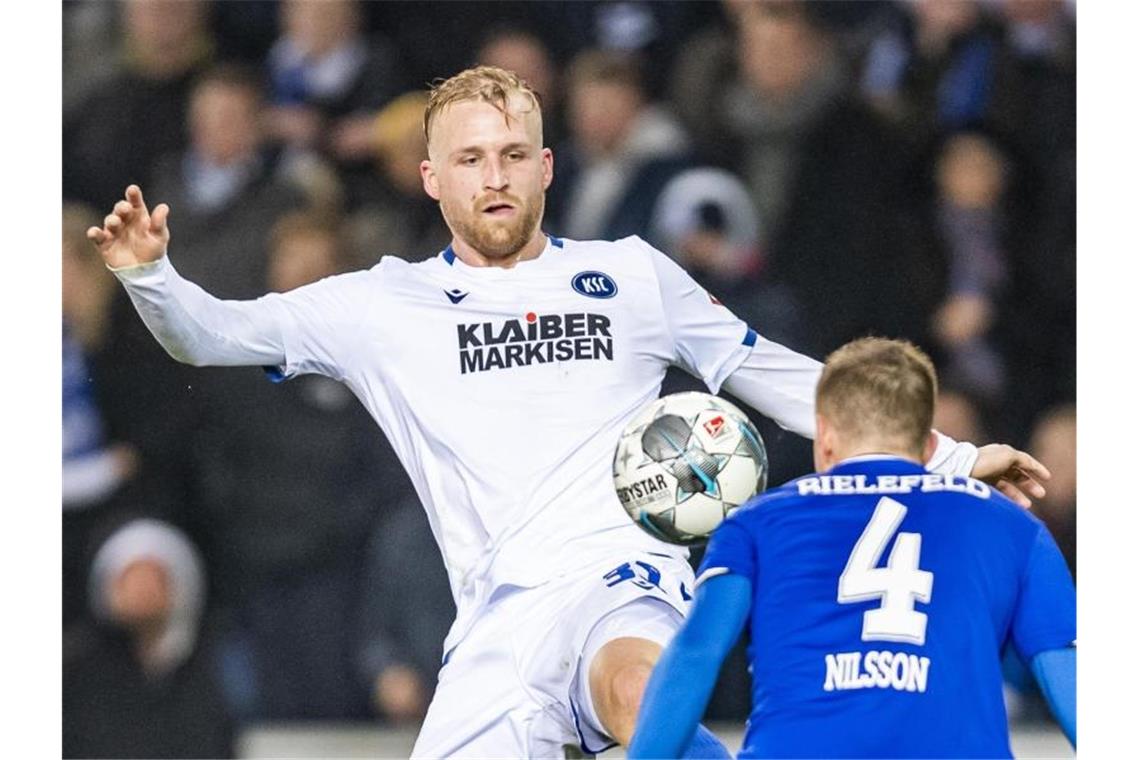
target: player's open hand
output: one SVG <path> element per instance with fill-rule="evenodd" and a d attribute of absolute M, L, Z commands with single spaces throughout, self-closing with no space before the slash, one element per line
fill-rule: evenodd
<path fill-rule="evenodd" d="M 152 214 L 148 212 L 140 188 L 135 184 L 126 189 L 125 199 L 116 203 L 112 212 L 105 217 L 102 228 L 93 226 L 87 230 L 87 236 L 94 244 L 108 266 L 118 268 L 156 261 L 161 258 L 167 247 L 170 235 L 167 223 L 169 208 L 166 204 L 159 204 Z"/>
<path fill-rule="evenodd" d="M 978 448 L 978 458 L 971 473 L 971 477 L 991 484 L 1009 498 L 1028 510 L 1032 505 L 1032 499 L 1039 499 L 1045 496 L 1045 489 L 1041 482 L 1050 479 L 1051 474 L 1045 466 L 1028 454 L 1005 444 L 990 444 Z"/>

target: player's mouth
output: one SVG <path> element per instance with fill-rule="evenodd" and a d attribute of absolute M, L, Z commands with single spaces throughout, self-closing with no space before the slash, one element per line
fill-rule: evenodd
<path fill-rule="evenodd" d="M 494 218 L 507 218 L 514 215 L 517 211 L 517 207 L 510 203 L 500 202 L 490 204 L 484 207 L 481 213 Z"/>

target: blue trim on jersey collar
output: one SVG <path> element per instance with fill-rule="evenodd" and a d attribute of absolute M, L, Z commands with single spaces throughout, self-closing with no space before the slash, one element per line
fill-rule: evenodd
<path fill-rule="evenodd" d="M 756 332 L 749 327 L 742 341 L 743 346 L 753 347 L 757 340 L 758 336 Z"/>
<path fill-rule="evenodd" d="M 441 252 L 441 256 L 448 265 L 453 265 L 456 258 L 453 248 L 450 244 Z M 553 236 L 548 233 L 544 233 L 552 245 L 560 249 L 564 247 L 564 240 L 560 238 Z"/>

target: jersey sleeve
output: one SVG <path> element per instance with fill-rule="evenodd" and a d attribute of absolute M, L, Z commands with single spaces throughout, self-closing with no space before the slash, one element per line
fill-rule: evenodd
<path fill-rule="evenodd" d="M 179 275 L 166 255 L 153 263 L 111 270 L 123 284 L 141 318 L 164 349 L 176 360 L 197 366 L 264 366 L 276 380 L 302 373 L 320 373 L 341 380 L 351 356 L 350 347 L 368 308 L 367 287 L 371 281 L 372 271 L 334 276 L 283 294 L 270 294 L 254 300 L 240 301 L 218 299 Z"/>
<path fill-rule="evenodd" d="M 715 530 L 710 539 L 709 544 L 698 571 L 696 582 L 698 587 L 707 580 L 724 574 L 736 574 L 753 581 L 757 569 L 755 549 L 751 534 L 745 525 L 738 519 L 730 516 Z"/>
<path fill-rule="evenodd" d="M 264 299 L 276 313 L 284 350 L 284 362 L 266 369 L 274 380 L 279 380 L 302 374 L 321 374 L 343 381 L 353 361 L 353 349 L 370 307 L 369 295 L 374 279 L 373 271 L 363 271 L 329 277 L 282 294 L 272 294 Z"/>
<path fill-rule="evenodd" d="M 624 240 L 644 249 L 648 254 L 656 275 L 666 324 L 673 341 L 678 363 L 688 371 L 703 380 L 712 393 L 716 393 L 727 376 L 735 370 L 748 355 L 757 338 L 756 333 L 724 306 L 717 301 L 674 261 L 639 238 L 633 237 Z"/>
<path fill-rule="evenodd" d="M 1046 527 L 1039 524 L 1037 535 L 1024 570 L 1011 626 L 1011 637 L 1016 648 L 1027 663 L 1039 652 L 1071 646 L 1076 638 L 1076 603 L 1074 582 L 1060 550 Z"/>

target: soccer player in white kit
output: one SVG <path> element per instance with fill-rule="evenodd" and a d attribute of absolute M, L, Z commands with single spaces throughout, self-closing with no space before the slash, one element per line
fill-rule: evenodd
<path fill-rule="evenodd" d="M 280 378 L 319 372 L 347 384 L 376 419 L 412 478 L 447 566 L 458 614 L 445 643 L 438 686 L 414 749 L 413 757 L 561 757 L 570 744 L 589 755 L 630 740 L 645 683 L 661 651 L 683 620 L 694 581 L 685 549 L 653 539 L 628 519 L 611 485 L 611 458 L 622 426 L 658 395 L 667 366 L 677 364 L 704 380 L 712 393 L 725 388 L 786 428 L 808 437 L 814 432 L 813 398 L 821 364 L 763 339 L 701 288 L 671 260 L 635 236 L 613 242 L 560 240 L 541 231 L 545 191 L 553 178 L 553 155 L 543 144 L 540 103 L 523 81 L 502 69 L 478 66 L 435 86 L 424 118 L 429 157 L 420 166 L 426 193 L 438 201 L 454 242 L 437 257 L 415 264 L 388 255 L 370 270 L 335 276 L 293 291 L 244 302 L 217 300 L 178 275 L 166 253 L 170 237 L 165 203 L 149 212 L 136 185 L 89 236 L 126 289 L 148 327 L 173 358 L 196 365 L 261 365 Z M 1026 504 L 1048 472 L 1030 456 L 1004 445 L 976 447 L 942 438 L 930 468 L 986 479 Z M 686 756 L 728 756 L 711 734 L 701 732 Z"/>

